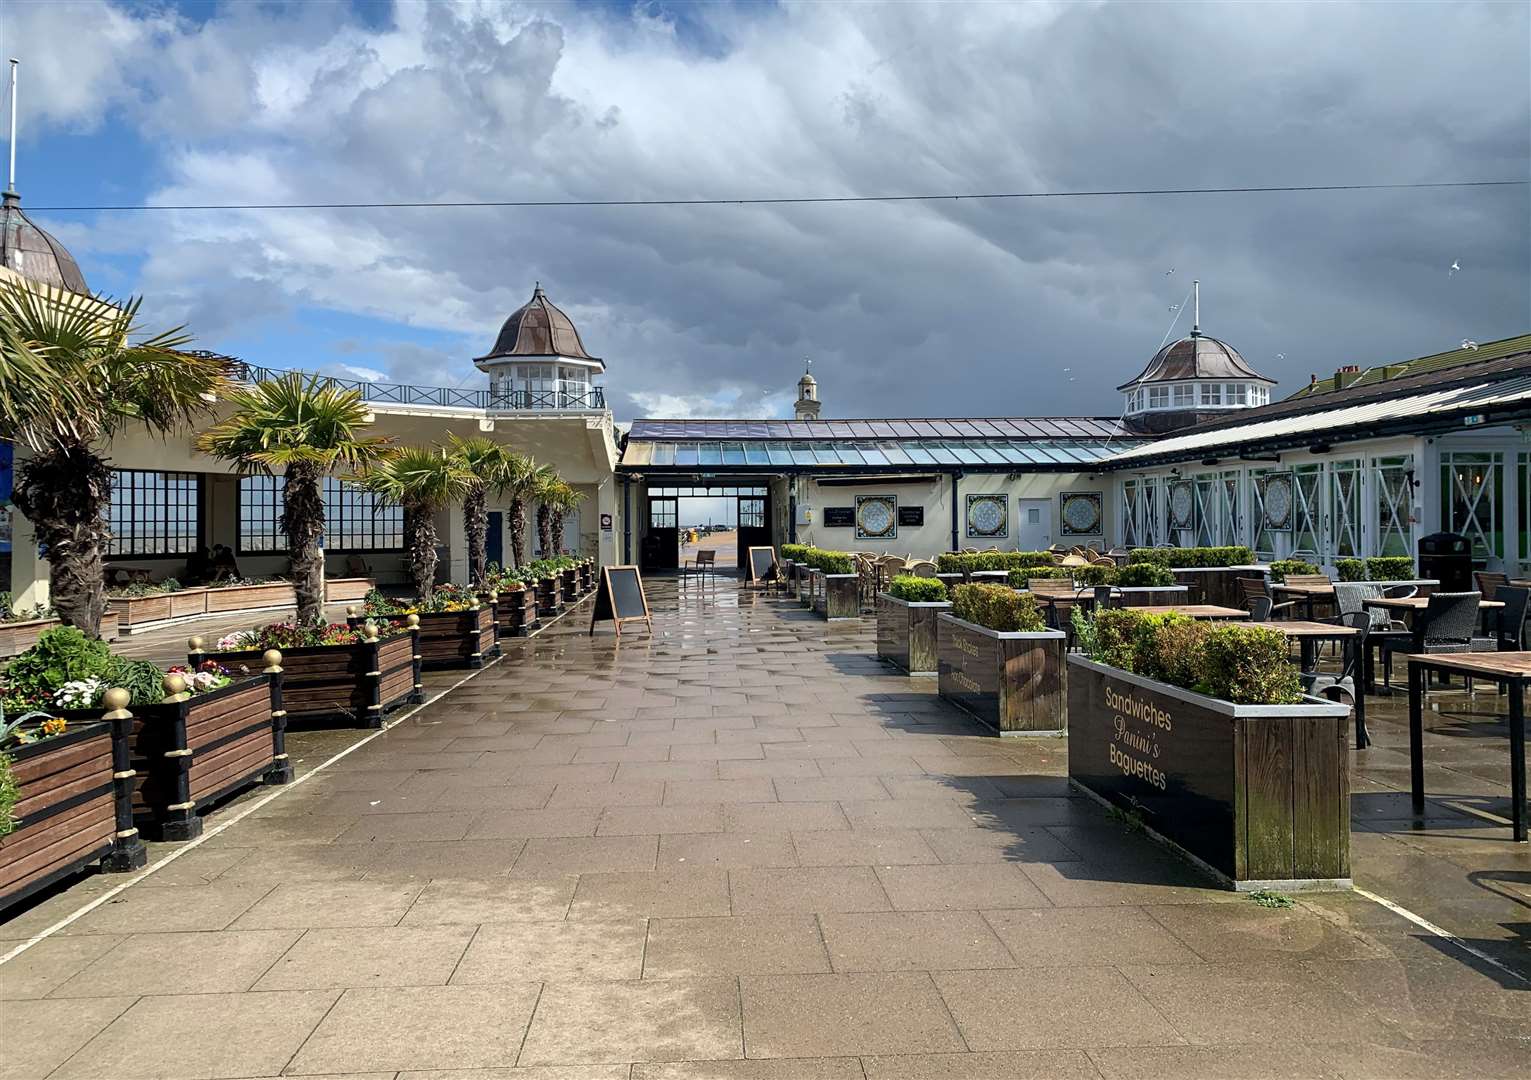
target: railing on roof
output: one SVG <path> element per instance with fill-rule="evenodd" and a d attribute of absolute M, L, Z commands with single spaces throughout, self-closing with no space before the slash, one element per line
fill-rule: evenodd
<path fill-rule="evenodd" d="M 458 407 L 496 411 L 597 411 L 606 409 L 604 387 L 593 386 L 579 392 L 562 390 L 522 390 L 496 391 L 485 389 L 438 387 L 344 379 L 317 375 L 345 389 L 358 392 L 364 401 L 408 405 Z M 235 361 L 232 378 L 242 382 L 261 383 L 286 377 L 294 372 Z"/>

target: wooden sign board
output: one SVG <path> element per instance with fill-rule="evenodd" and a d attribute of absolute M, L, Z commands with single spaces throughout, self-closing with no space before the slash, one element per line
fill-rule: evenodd
<path fill-rule="evenodd" d="M 924 523 L 924 507 L 920 505 L 905 505 L 901 504 L 898 508 L 898 526 L 923 527 Z"/>
<path fill-rule="evenodd" d="M 652 622 L 638 566 L 602 566 L 589 634 L 593 635 L 597 622 L 611 620 L 619 637 L 624 622 L 642 620 L 652 634 Z"/>
<path fill-rule="evenodd" d="M 823 513 L 823 527 L 855 527 L 855 511 L 853 507 L 825 507 Z"/>
<path fill-rule="evenodd" d="M 751 585 L 762 584 L 776 578 L 777 566 L 774 548 L 770 546 L 752 546 L 747 549 L 747 583 Z"/>

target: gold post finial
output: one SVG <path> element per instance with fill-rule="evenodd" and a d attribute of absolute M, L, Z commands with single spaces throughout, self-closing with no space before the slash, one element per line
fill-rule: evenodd
<path fill-rule="evenodd" d="M 265 673 L 279 673 L 283 670 L 281 666 L 282 654 L 277 650 L 274 649 L 265 651 L 262 658 L 266 666 Z"/>
<path fill-rule="evenodd" d="M 131 714 L 126 710 L 131 698 L 127 690 L 119 687 L 115 687 L 107 690 L 103 696 L 103 704 L 107 710 L 101 719 L 106 720 L 130 719 Z"/>

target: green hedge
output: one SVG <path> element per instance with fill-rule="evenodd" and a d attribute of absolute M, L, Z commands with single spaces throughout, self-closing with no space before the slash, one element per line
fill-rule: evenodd
<path fill-rule="evenodd" d="M 1342 582 L 1361 582 L 1367 580 L 1366 562 L 1362 559 L 1340 559 L 1335 562 L 1337 579 Z"/>
<path fill-rule="evenodd" d="M 944 583 L 935 578 L 923 578 L 910 575 L 899 575 L 894 577 L 887 590 L 890 596 L 909 602 L 942 602 L 947 600 L 947 591 Z"/>
<path fill-rule="evenodd" d="M 1124 587 L 1163 587 L 1175 585 L 1174 575 L 1168 567 L 1152 562 L 1142 562 L 1121 567 L 1117 570 L 1115 584 Z"/>
<path fill-rule="evenodd" d="M 1225 546 L 1221 547 L 1154 548 L 1136 548 L 1129 553 L 1129 564 L 1152 563 L 1167 567 L 1182 568 L 1215 568 L 1249 564 L 1255 561 L 1254 551 L 1244 546 Z"/>
<path fill-rule="evenodd" d="M 1156 615 L 1132 608 L 1103 610 L 1092 618 L 1077 610 L 1074 615 L 1078 642 L 1092 660 L 1238 704 L 1292 704 L 1301 701 L 1301 686 L 1296 667 L 1290 663 L 1288 639 L 1276 628 L 1220 625 L 1174 614 Z"/>
<path fill-rule="evenodd" d="M 977 571 L 1010 570 L 1034 567 L 1051 567 L 1057 565 L 1057 559 L 1049 552 L 1043 551 L 1017 552 L 992 552 L 971 554 L 953 553 L 944 553 L 935 557 L 939 573 L 961 573 L 968 576 Z"/>
<path fill-rule="evenodd" d="M 848 553 L 829 551 L 809 546 L 802 548 L 799 561 L 826 574 L 846 574 L 855 572 L 853 560 Z M 788 545 L 796 548 L 798 545 Z"/>
<path fill-rule="evenodd" d="M 1414 561 L 1410 556 L 1384 556 L 1382 557 L 1370 557 L 1365 560 L 1368 578 L 1373 581 L 1410 580 L 1416 577 Z"/>
<path fill-rule="evenodd" d="M 1020 593 L 1006 586 L 986 584 L 957 585 L 952 591 L 953 616 L 999 632 L 1040 632 L 1046 628 L 1044 619 L 1034 597 L 1026 593 Z"/>
<path fill-rule="evenodd" d="M 1273 583 L 1283 583 L 1288 575 L 1309 575 L 1322 573 L 1321 568 L 1302 559 L 1292 558 L 1274 561 L 1270 566 L 1270 578 Z"/>
<path fill-rule="evenodd" d="M 801 562 L 809 549 L 809 545 L 801 544 L 782 544 L 780 550 L 783 561 Z"/>

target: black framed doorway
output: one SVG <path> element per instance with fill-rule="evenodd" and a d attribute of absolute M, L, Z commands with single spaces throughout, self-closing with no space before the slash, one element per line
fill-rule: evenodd
<path fill-rule="evenodd" d="M 652 486 L 647 490 L 646 529 L 640 548 L 640 564 L 645 570 L 661 571 L 678 569 L 682 559 L 682 546 L 689 530 L 699 535 L 686 556 L 694 558 L 696 548 L 711 547 L 719 551 L 719 569 L 743 572 L 749 546 L 763 546 L 772 544 L 770 487 L 765 483 L 720 483 Z M 733 550 L 724 556 L 731 535 Z"/>

